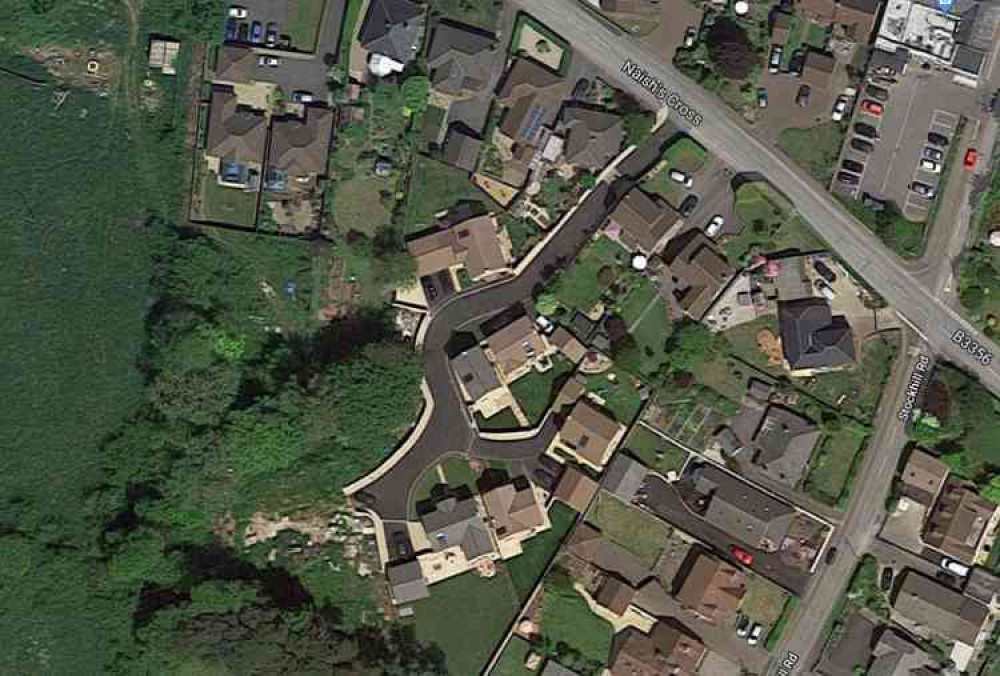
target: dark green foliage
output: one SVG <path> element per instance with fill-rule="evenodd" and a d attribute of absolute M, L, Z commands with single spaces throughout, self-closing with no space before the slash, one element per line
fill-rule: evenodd
<path fill-rule="evenodd" d="M 721 333 L 713 333 L 705 325 L 694 322 L 685 322 L 677 325 L 673 333 L 667 341 L 667 367 L 671 373 L 689 371 L 697 365 L 713 361 L 721 354 L 726 354 L 728 342 Z"/>
<path fill-rule="evenodd" d="M 741 80 L 747 78 L 757 65 L 757 56 L 753 46 L 745 30 L 736 22 L 727 18 L 719 18 L 709 27 L 706 38 L 709 56 L 715 69 L 723 76 L 730 79 Z"/>
<path fill-rule="evenodd" d="M 628 145 L 638 145 L 642 143 L 650 133 L 655 122 L 655 117 L 651 112 L 642 110 L 632 110 L 627 113 L 623 121 Z"/>

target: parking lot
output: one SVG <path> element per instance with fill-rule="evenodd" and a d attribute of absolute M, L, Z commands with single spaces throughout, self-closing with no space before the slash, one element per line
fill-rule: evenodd
<path fill-rule="evenodd" d="M 238 0 L 231 6 L 244 8 L 247 14 L 245 18 L 237 19 L 237 40 L 246 43 L 252 42 L 249 34 L 253 24 L 259 22 L 262 27 L 273 26 L 278 35 L 276 47 L 310 53 L 316 51 L 317 31 L 322 29 L 324 33 L 320 40 L 322 44 L 330 41 L 325 38 L 334 36 L 332 30 L 336 31 L 336 37 L 330 50 L 335 53 L 339 39 L 340 19 L 343 15 L 344 0 L 331 0 L 330 17 L 324 17 L 324 0 L 298 0 L 294 2 L 274 2 L 270 0 Z M 320 19 L 325 19 L 322 27 Z M 332 29 L 327 36 L 327 28 Z"/>

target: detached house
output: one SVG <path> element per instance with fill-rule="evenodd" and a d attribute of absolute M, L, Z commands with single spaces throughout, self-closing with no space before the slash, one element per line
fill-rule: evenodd
<path fill-rule="evenodd" d="M 602 169 L 619 154 L 625 138 L 624 124 L 622 118 L 615 114 L 602 109 L 575 103 L 568 103 L 563 107 L 560 117 L 559 133 L 564 137 L 563 156 L 565 163 L 582 170 L 597 171 Z"/>
<path fill-rule="evenodd" d="M 368 66 L 372 74 L 381 77 L 394 73 L 402 72 L 408 63 L 414 59 L 419 49 L 424 30 L 424 7 L 408 0 L 371 0 L 358 36 L 359 43 L 369 54 Z"/>
<path fill-rule="evenodd" d="M 416 238 L 407 243 L 407 250 L 416 258 L 418 278 L 464 266 L 471 280 L 475 281 L 508 271 L 511 258 L 509 240 L 496 219 L 489 215 L 472 218 L 445 229 Z"/>
<path fill-rule="evenodd" d="M 577 400 L 569 414 L 563 422 L 553 442 L 553 446 L 569 454 L 578 462 L 588 466 L 599 472 L 603 469 L 625 434 L 626 428 L 598 408 L 585 397 Z"/>
<path fill-rule="evenodd" d="M 952 557 L 970 564 L 974 562 L 987 534 L 997 508 L 996 504 L 982 497 L 975 491 L 973 486 L 957 477 L 952 476 L 947 479 L 930 514 L 925 525 L 924 538 L 925 543 L 946 553 Z"/>
<path fill-rule="evenodd" d="M 205 153 L 210 169 L 218 175 L 219 183 L 231 187 L 242 188 L 255 187 L 260 177 L 267 134 L 267 121 L 263 112 L 240 104 L 232 87 L 221 85 L 213 85 Z"/>
<path fill-rule="evenodd" d="M 652 628 L 649 634 L 645 634 L 632 627 L 627 628 L 616 637 L 610 669 L 611 676 L 660 676 L 667 674 L 678 676 L 695 676 L 707 653 L 705 646 L 696 638 L 690 635 L 674 624 L 659 620 Z"/>
<path fill-rule="evenodd" d="M 313 188 L 316 177 L 326 174 L 328 154 L 332 135 L 333 113 L 330 109 L 323 107 L 307 106 L 304 118 L 292 117 L 277 118 L 273 120 L 270 148 L 266 178 L 266 189 L 276 191 L 294 190 L 296 186 Z"/>
<path fill-rule="evenodd" d="M 762 469 L 766 474 L 775 480 L 793 487 L 797 485 L 802 478 L 809 463 L 812 454 L 822 434 L 821 430 L 810 420 L 782 406 L 769 405 L 758 427 L 755 431 L 751 447 L 751 462 Z"/>
<path fill-rule="evenodd" d="M 728 563 L 704 553 L 698 554 L 675 596 L 686 610 L 705 622 L 716 625 L 725 626 L 732 623 L 747 591 L 747 578 L 745 573 Z"/>
<path fill-rule="evenodd" d="M 666 236 L 675 223 L 680 220 L 680 215 L 667 204 L 638 188 L 633 188 L 623 198 L 608 217 L 608 233 L 630 251 L 650 255 L 659 251 L 664 245 Z"/>
<path fill-rule="evenodd" d="M 552 352 L 552 348 L 538 331 L 529 317 L 522 316 L 486 337 L 488 351 L 502 378 L 509 384 L 530 372 L 533 368 Z"/>
<path fill-rule="evenodd" d="M 472 495 L 461 499 L 454 497 L 445 498 L 436 504 L 434 510 L 421 516 L 421 521 L 432 552 L 418 556 L 424 577 L 430 584 L 464 572 L 483 560 L 496 560 L 499 556 L 486 517 L 479 500 Z"/>
<path fill-rule="evenodd" d="M 485 91 L 490 85 L 492 73 L 500 66 L 499 59 L 503 59 L 503 52 L 498 49 L 495 36 L 476 28 L 448 21 L 440 21 L 435 26 L 431 36 L 427 56 L 427 62 L 430 84 L 437 92 L 458 98 L 463 98 Z"/>
<path fill-rule="evenodd" d="M 499 89 L 497 100 L 505 109 L 499 125 L 499 131 L 517 144 L 534 148 L 544 147 L 563 102 L 570 92 L 570 85 L 561 76 L 528 58 L 515 57 Z"/>
<path fill-rule="evenodd" d="M 778 315 L 782 347 L 787 366 L 793 375 L 810 375 L 819 372 L 847 367 L 855 363 L 855 348 L 852 329 L 843 315 L 833 316 L 829 303 L 824 298 L 804 298 L 778 303 Z"/>
<path fill-rule="evenodd" d="M 674 287 L 673 294 L 683 311 L 694 320 L 699 321 L 711 307 L 714 300 L 731 278 L 734 271 L 723 256 L 719 253 L 714 244 L 701 230 L 691 229 L 672 239 L 668 244 L 663 254 L 663 258 L 668 268 Z"/>
<path fill-rule="evenodd" d="M 500 548 L 503 559 L 520 554 L 523 541 L 552 527 L 547 513 L 533 484 L 522 476 L 509 482 L 493 488 L 483 494 L 483 502 L 489 518 L 489 522 Z"/>

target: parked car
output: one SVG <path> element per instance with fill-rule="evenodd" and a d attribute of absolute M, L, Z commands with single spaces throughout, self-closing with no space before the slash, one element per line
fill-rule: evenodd
<path fill-rule="evenodd" d="M 400 559 L 409 557 L 412 553 L 412 547 L 409 539 L 406 534 L 400 531 L 393 532 L 392 540 L 395 557 Z"/>
<path fill-rule="evenodd" d="M 669 175 L 671 179 L 687 188 L 691 188 L 693 184 L 693 180 L 691 175 L 677 169 L 671 169 Z"/>
<path fill-rule="evenodd" d="M 922 170 L 937 174 L 937 173 L 941 173 L 941 165 L 939 162 L 929 159 L 925 158 L 921 158 L 919 164 L 919 165 Z"/>
<path fill-rule="evenodd" d="M 825 263 L 821 260 L 816 260 L 813 264 L 814 269 L 819 276 L 829 283 L 832 283 L 836 281 L 837 277 L 833 270 Z"/>
<path fill-rule="evenodd" d="M 848 102 L 848 97 L 844 95 L 840 95 L 836 99 L 831 116 L 834 121 L 842 121 L 846 113 Z"/>
<path fill-rule="evenodd" d="M 280 65 L 280 58 L 273 56 L 262 55 L 258 57 L 258 67 L 276 67 Z"/>
<path fill-rule="evenodd" d="M 874 149 L 874 145 L 869 141 L 858 137 L 853 137 L 850 144 L 853 149 L 863 153 L 871 153 Z"/>
<path fill-rule="evenodd" d="M 836 297 L 836 293 L 829 284 L 822 280 L 816 280 L 814 285 L 821 295 L 828 300 L 834 300 Z M 836 548 L 831 548 L 827 553 L 827 563 L 831 563 L 836 553 Z"/>
<path fill-rule="evenodd" d="M 759 87 L 757 90 L 757 103 L 759 108 L 766 108 L 768 105 L 768 93 L 765 87 Z"/>
<path fill-rule="evenodd" d="M 747 642 L 750 646 L 754 646 L 758 644 L 763 633 L 764 628 L 762 624 L 758 623 L 754 623 L 752 628 L 747 639 Z"/>
<path fill-rule="evenodd" d="M 888 101 L 889 97 L 889 91 L 886 89 L 870 83 L 865 89 L 865 93 L 872 98 L 882 102 Z"/>
<path fill-rule="evenodd" d="M 736 630 L 737 637 L 746 638 L 750 631 L 752 623 L 749 617 L 741 615 L 737 621 Z"/>
<path fill-rule="evenodd" d="M 927 146 L 923 149 L 922 153 L 922 157 L 938 162 L 942 161 L 944 156 L 943 152 L 939 149 L 932 147 Z"/>
<path fill-rule="evenodd" d="M 292 102 L 297 103 L 312 103 L 317 100 L 314 94 L 308 91 L 302 90 L 297 90 L 292 92 L 291 97 Z"/>
<path fill-rule="evenodd" d="M 697 195 L 688 195 L 681 203 L 679 210 L 682 216 L 688 217 L 696 208 L 699 201 Z"/>
<path fill-rule="evenodd" d="M 789 74 L 797 77 L 801 77 L 804 69 L 805 55 L 805 51 L 799 50 L 794 52 L 790 58 L 788 66 Z"/>
<path fill-rule="evenodd" d="M 882 571 L 880 579 L 880 586 L 882 590 L 888 592 L 892 586 L 894 576 L 894 572 L 892 568 L 887 565 Z"/>
<path fill-rule="evenodd" d="M 831 564 L 835 560 L 837 553 L 837 547 L 829 547 L 826 552 L 825 559 L 826 564 Z M 830 287 L 824 283 L 825 288 L 830 289 Z"/>
<path fill-rule="evenodd" d="M 537 315 L 535 321 L 538 328 L 541 333 L 547 335 L 555 330 L 556 326 L 549 318 L 543 315 Z"/>
<path fill-rule="evenodd" d="M 862 110 L 876 117 L 880 117 L 884 113 L 884 108 L 882 104 L 871 99 L 866 99 L 862 101 L 861 106 Z"/>
<path fill-rule="evenodd" d="M 783 47 L 780 45 L 773 45 L 770 52 L 769 63 L 769 72 L 774 73 L 779 73 L 780 65 L 783 53 Z"/>
<path fill-rule="evenodd" d="M 863 122 L 856 122 L 854 125 L 854 132 L 860 136 L 871 139 L 878 139 L 878 131 L 873 125 Z"/>
<path fill-rule="evenodd" d="M 930 144 L 943 148 L 949 146 L 949 139 L 945 136 L 941 134 L 934 132 L 928 132 L 927 139 Z"/>
<path fill-rule="evenodd" d="M 860 177 L 858 175 L 841 171 L 837 173 L 836 178 L 837 181 L 846 185 L 858 185 L 860 181 Z"/>
<path fill-rule="evenodd" d="M 225 41 L 235 41 L 238 34 L 238 20 L 232 17 L 227 19 L 225 26 Z"/>
<path fill-rule="evenodd" d="M 963 159 L 963 165 L 967 170 L 971 170 L 975 169 L 978 159 L 978 151 L 974 148 L 969 148 L 966 152 Z"/>
<path fill-rule="evenodd" d="M 950 572 L 960 577 L 965 577 L 969 574 L 970 570 L 969 566 L 948 557 L 943 557 L 940 563 L 941 567 Z"/>
<path fill-rule="evenodd" d="M 270 47 L 276 46 L 278 41 L 278 35 L 277 24 L 273 22 L 267 24 L 266 31 L 266 36 L 265 40 L 267 45 Z"/>
<path fill-rule="evenodd" d="M 261 22 L 255 21 L 251 23 L 250 36 L 250 40 L 252 43 L 259 44 L 263 42 L 264 27 Z"/>
<path fill-rule="evenodd" d="M 746 566 L 752 565 L 754 559 L 753 555 L 736 545 L 732 545 L 730 548 L 730 552 L 735 559 Z"/>
<path fill-rule="evenodd" d="M 244 19 L 248 17 L 248 13 L 245 7 L 240 6 L 236 5 L 229 6 L 228 16 L 237 19 Z"/>
<path fill-rule="evenodd" d="M 696 41 L 698 32 L 696 27 L 692 26 L 687 28 L 685 32 L 683 44 L 685 48 L 689 48 L 693 47 Z"/>
<path fill-rule="evenodd" d="M 713 238 L 720 234 L 724 225 L 724 219 L 722 215 L 716 214 L 710 220 L 705 229 L 705 234 L 709 237 Z"/>
<path fill-rule="evenodd" d="M 862 173 L 864 170 L 864 164 L 860 162 L 854 160 L 848 159 L 844 159 L 841 165 L 844 170 L 850 171 L 856 173 Z"/>
<path fill-rule="evenodd" d="M 936 189 L 931 185 L 918 181 L 914 181 L 909 186 L 910 190 L 920 195 L 930 199 L 934 198 L 936 194 Z"/>
<path fill-rule="evenodd" d="M 799 87 L 796 97 L 796 104 L 801 107 L 807 106 L 809 102 L 811 92 L 811 88 L 808 84 L 804 84 Z"/>

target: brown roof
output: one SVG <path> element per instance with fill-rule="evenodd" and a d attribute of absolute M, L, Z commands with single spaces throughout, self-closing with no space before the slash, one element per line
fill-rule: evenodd
<path fill-rule="evenodd" d="M 453 124 L 449 128 L 445 138 L 442 150 L 442 159 L 448 164 L 470 173 L 475 172 L 480 151 L 483 145 L 483 141 L 463 125 Z"/>
<path fill-rule="evenodd" d="M 545 522 L 544 508 L 538 503 L 534 490 L 528 481 L 515 481 L 494 488 L 484 493 L 482 497 L 493 527 L 499 539 L 529 531 L 542 526 Z"/>
<path fill-rule="evenodd" d="M 251 76 L 257 69 L 257 57 L 248 46 L 233 44 L 223 44 L 219 49 L 215 70 L 215 79 L 229 82 L 246 83 L 251 80 Z"/>
<path fill-rule="evenodd" d="M 686 576 L 676 596 L 681 603 L 706 621 L 717 624 L 723 624 L 736 613 L 747 590 L 747 579 L 744 573 L 730 564 L 703 553 L 698 555 Z"/>
<path fill-rule="evenodd" d="M 625 138 L 624 123 L 619 116 L 609 111 L 579 104 L 568 104 L 563 107 L 561 115 L 562 121 L 561 131 L 565 136 L 564 157 L 569 164 L 591 170 L 604 168 L 619 152 Z"/>
<path fill-rule="evenodd" d="M 540 134 L 542 127 L 550 127 L 556 120 L 560 107 L 570 90 L 569 85 L 562 77 L 529 58 L 515 57 L 499 90 L 497 99 L 506 109 L 499 127 L 502 133 L 518 142 L 535 146 L 541 139 Z"/>
<path fill-rule="evenodd" d="M 644 634 L 633 627 L 629 627 L 621 633 L 610 668 L 612 676 L 660 676 L 664 674 L 670 674 L 678 676 L 692 676 L 696 673 L 707 651 L 704 645 L 673 624 L 659 621 L 653 627 L 649 635 Z"/>
<path fill-rule="evenodd" d="M 815 51 L 809 50 L 806 54 L 803 67 L 803 79 L 815 88 L 828 88 L 830 84 L 835 67 L 836 61 L 831 55 Z"/>
<path fill-rule="evenodd" d="M 215 84 L 212 88 L 211 106 L 205 154 L 244 164 L 262 162 L 267 133 L 267 122 L 263 112 L 240 105 L 232 87 Z"/>
<path fill-rule="evenodd" d="M 275 118 L 272 122 L 271 144 L 268 162 L 270 166 L 293 175 L 325 174 L 333 124 L 333 112 L 328 108 L 308 106 L 304 120 L 296 117 Z"/>
<path fill-rule="evenodd" d="M 774 44 L 785 44 L 788 40 L 792 23 L 793 14 L 783 11 L 778 11 L 773 14 L 771 25 L 771 42 Z"/>
<path fill-rule="evenodd" d="M 573 406 L 560 431 L 561 441 L 575 450 L 583 458 L 598 465 L 603 464 L 604 458 L 616 437 L 619 436 L 624 427 L 596 407 L 587 398 L 581 398 Z"/>
<path fill-rule="evenodd" d="M 949 473 L 949 467 L 937 458 L 918 449 L 911 453 L 901 474 L 902 486 L 902 494 L 928 507 L 932 506 L 936 496 Z"/>
<path fill-rule="evenodd" d="M 598 488 L 597 482 L 580 470 L 572 466 L 568 466 L 561 477 L 554 491 L 554 497 L 560 500 L 579 513 L 585 511 L 589 505 Z"/>
<path fill-rule="evenodd" d="M 594 599 L 598 604 L 619 616 L 623 615 L 632 601 L 637 590 L 616 575 L 605 575 L 603 581 L 595 594 Z"/>
<path fill-rule="evenodd" d="M 873 30 L 880 3 L 876 0 L 872 2 L 852 2 L 842 0 L 837 7 L 834 22 L 843 26 L 847 34 L 855 41 L 861 43 L 867 43 Z"/>
<path fill-rule="evenodd" d="M 924 539 L 926 543 L 941 550 L 958 559 L 971 563 L 997 505 L 991 501 L 980 496 L 967 484 L 957 477 L 947 479 L 925 526 Z"/>
<path fill-rule="evenodd" d="M 928 627 L 936 633 L 947 639 L 955 640 L 969 645 L 973 645 L 987 618 L 988 612 L 986 606 L 912 570 L 908 570 L 903 573 L 903 581 L 896 594 L 893 606 L 896 611 L 913 622 Z"/>
<path fill-rule="evenodd" d="M 572 363 L 576 364 L 583 360 L 586 354 L 586 347 L 568 330 L 560 325 L 552 334 L 549 338 L 549 342 L 551 343 L 567 357 Z"/>
<path fill-rule="evenodd" d="M 487 343 L 493 353 L 495 361 L 502 374 L 507 375 L 514 373 L 546 351 L 546 345 L 530 318 L 523 316 L 485 338 Z"/>
<path fill-rule="evenodd" d="M 800 12 L 810 19 L 823 23 L 829 23 L 833 20 L 836 10 L 836 6 L 834 0 L 798 0 L 797 7 Z"/>
<path fill-rule="evenodd" d="M 733 274 L 733 270 L 725 259 L 716 249 L 712 241 L 699 230 L 692 229 L 683 233 L 669 242 L 664 252 L 663 256 L 675 285 L 674 294 L 683 310 L 694 319 L 699 320 L 710 307 L 714 299 Z"/>
<path fill-rule="evenodd" d="M 653 571 L 635 555 L 602 536 L 601 532 L 589 524 L 583 523 L 574 529 L 566 543 L 566 551 L 575 559 L 605 572 L 612 573 L 627 581 L 632 586 L 639 587 L 653 575 Z"/>
<path fill-rule="evenodd" d="M 417 260 L 417 272 L 420 277 L 436 273 L 459 264 L 464 264 L 473 280 L 487 273 L 504 269 L 508 264 L 499 239 L 496 223 L 491 216 L 480 216 L 408 242 L 407 247 L 409 251 Z"/>
<path fill-rule="evenodd" d="M 634 188 L 621 200 L 609 217 L 609 222 L 620 229 L 619 238 L 629 247 L 647 254 L 654 253 L 672 225 L 680 219 L 680 215 L 670 207 L 638 188 Z"/>

